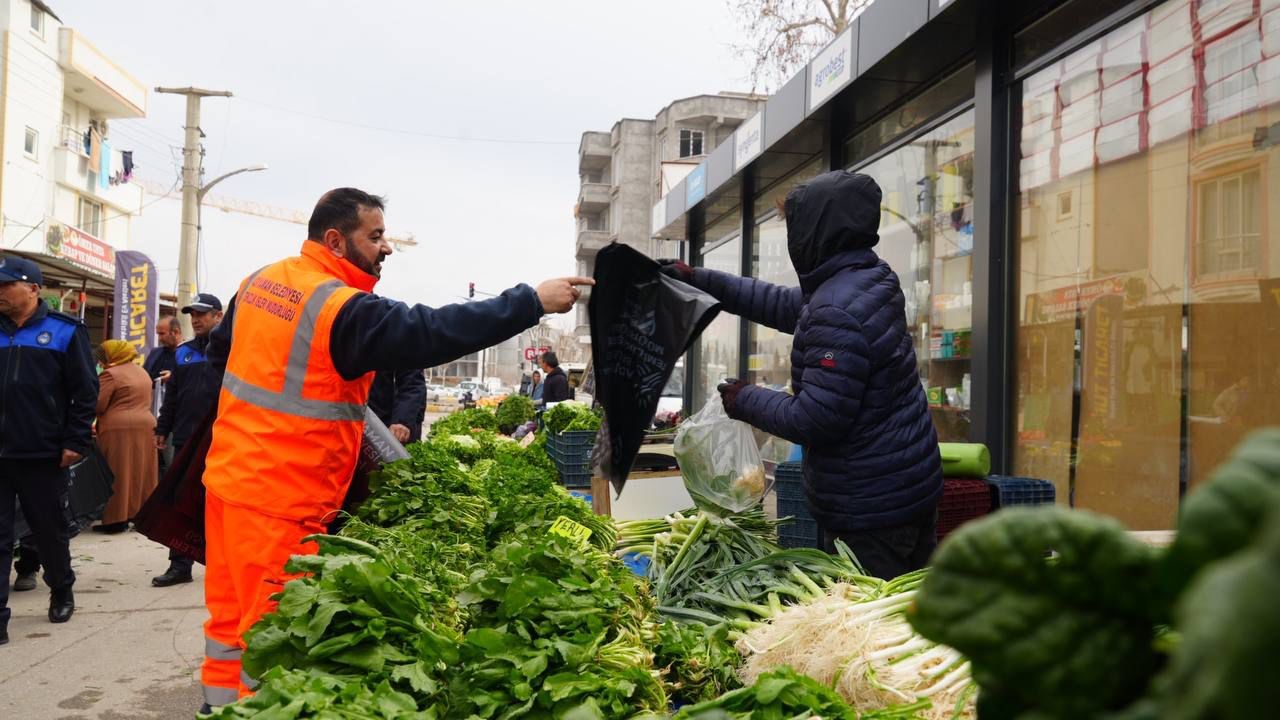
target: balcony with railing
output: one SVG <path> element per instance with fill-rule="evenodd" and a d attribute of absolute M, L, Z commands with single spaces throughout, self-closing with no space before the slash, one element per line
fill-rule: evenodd
<path fill-rule="evenodd" d="M 115 208 L 117 213 L 137 213 L 141 207 L 143 191 L 141 187 L 126 180 L 124 172 L 124 151 L 109 147 L 106 153 L 99 152 L 99 171 L 91 170 L 90 149 L 86 140 L 86 130 L 68 126 L 61 126 L 57 135 L 53 161 L 55 182 L 96 199 Z M 104 188 L 99 176 L 105 163 L 107 171 L 107 181 Z"/>

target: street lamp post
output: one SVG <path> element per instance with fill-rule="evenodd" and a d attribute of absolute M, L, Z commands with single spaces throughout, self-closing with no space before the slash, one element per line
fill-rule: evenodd
<path fill-rule="evenodd" d="M 198 188 L 194 194 L 196 217 L 194 232 L 187 232 L 185 223 L 180 246 L 179 259 L 178 284 L 179 290 L 178 307 L 181 308 L 192 302 L 197 282 L 197 246 L 201 221 L 202 202 L 207 192 L 220 182 L 228 178 L 241 173 L 263 171 L 267 169 L 266 164 L 257 164 L 229 172 L 218 177 Z M 179 313 L 179 318 L 185 337 L 193 337 L 189 315 Z"/>

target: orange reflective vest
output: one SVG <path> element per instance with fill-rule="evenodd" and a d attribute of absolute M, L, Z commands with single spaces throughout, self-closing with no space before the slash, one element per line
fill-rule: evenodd
<path fill-rule="evenodd" d="M 360 291 L 370 292 L 377 278 L 334 256 L 322 244 L 306 241 L 300 255 L 275 263 L 250 276 L 239 288 L 232 320 L 232 345 L 225 372 L 204 478 L 206 489 L 225 502 L 281 518 L 316 521 L 339 509 L 353 474 L 361 444 L 366 402 L 374 374 L 370 373 L 355 380 L 345 380 L 334 367 L 330 352 L 331 327 L 340 308 Z"/>

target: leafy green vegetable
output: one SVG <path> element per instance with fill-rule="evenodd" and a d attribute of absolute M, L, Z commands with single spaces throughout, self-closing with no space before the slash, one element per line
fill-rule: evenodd
<path fill-rule="evenodd" d="M 725 717 L 746 720 L 770 720 L 786 718 L 822 718 L 844 720 L 859 720 L 859 714 L 845 703 L 837 693 L 813 680 L 786 667 L 761 675 L 753 685 L 732 691 L 716 699 L 684 707 L 675 716 L 675 720 L 708 720 Z"/>
<path fill-rule="evenodd" d="M 562 402 L 543 413 L 543 422 L 547 432 L 558 435 L 570 431 L 599 431 L 601 424 L 601 419 L 600 415 L 581 403 L 569 402 Z"/>
<path fill-rule="evenodd" d="M 1149 606 L 1155 587 L 1156 551 L 1129 537 L 1119 523 L 1087 512 L 1053 508 L 1007 509 L 961 528 L 942 545 L 908 615 L 913 626 L 928 639 L 953 647 L 971 660 L 973 676 L 982 689 L 979 709 L 988 708 L 985 717 L 999 717 L 1037 709 L 1053 717 L 1093 717 L 1107 710 L 1119 710 L 1140 696 L 1160 660 L 1154 647 L 1154 613 Z"/>
<path fill-rule="evenodd" d="M 518 394 L 512 394 L 503 399 L 496 409 L 495 414 L 498 430 L 504 434 L 511 434 L 518 427 L 535 419 L 536 415 L 536 408 L 531 398 Z"/>
<path fill-rule="evenodd" d="M 713 699 L 727 691 L 742 686 L 735 671 L 743 659 L 728 639 L 728 629 L 726 625 L 710 628 L 667 621 L 658 628 L 655 663 L 666 671 L 668 682 L 668 692 L 676 703 L 695 703 Z"/>
<path fill-rule="evenodd" d="M 599 717 L 622 717 L 643 710 L 665 710 L 666 698 L 643 641 L 652 633 L 648 620 L 649 610 L 639 580 L 608 554 L 556 535 L 540 533 L 522 536 L 494 549 L 489 563 L 476 569 L 459 600 L 473 612 L 472 629 L 467 633 L 460 668 L 450 683 L 450 701 L 461 715 L 485 718 L 530 713 L 560 717 L 580 712 Z"/>
<path fill-rule="evenodd" d="M 306 669 L 341 675 L 363 675 L 365 684 L 393 683 L 426 703 L 434 700 L 442 688 L 443 671 L 458 661 L 461 639 L 453 630 L 432 620 L 438 610 L 430 605 L 421 582 L 400 563 L 361 541 L 327 536 L 311 536 L 319 544 L 319 555 L 293 557 L 285 568 L 291 573 L 309 573 L 286 584 L 276 611 L 265 616 L 247 634 L 242 667 L 252 677 L 264 679 L 271 668 Z"/>
<path fill-rule="evenodd" d="M 498 422 L 494 412 L 484 408 L 468 408 L 458 410 L 445 417 L 435 421 L 431 424 L 430 431 L 431 436 L 442 435 L 467 434 L 476 429 L 494 432 L 498 430 Z"/>
<path fill-rule="evenodd" d="M 331 718 L 335 719 L 358 718 L 370 720 L 437 720 L 440 716 L 434 707 L 421 704 L 408 694 L 396 691 L 385 679 L 372 687 L 362 684 L 357 677 L 331 675 L 315 671 L 287 670 L 278 666 L 265 674 L 263 684 L 256 694 L 237 703 L 223 706 L 201 717 L 211 720 L 232 720 L 238 718 L 280 719 L 291 718 Z"/>
<path fill-rule="evenodd" d="M 1157 682 L 1160 717 L 1175 720 L 1191 720 L 1201 718 L 1256 718 L 1272 716 L 1280 705 L 1280 683 L 1276 683 L 1276 648 L 1280 640 L 1280 614 L 1277 610 L 1277 600 L 1280 596 L 1280 502 L 1272 500 L 1269 510 L 1269 531 L 1249 548 L 1204 570 L 1184 595 L 1176 612 L 1176 624 L 1181 637 L 1171 664 Z"/>
<path fill-rule="evenodd" d="M 1177 537 L 1163 563 L 1163 580 L 1165 597 L 1170 606 L 1195 575 L 1209 565 L 1249 545 L 1258 534 L 1269 508 L 1280 502 L 1280 427 L 1255 432 L 1235 450 L 1228 461 L 1216 469 L 1208 483 L 1188 497 L 1182 506 Z"/>

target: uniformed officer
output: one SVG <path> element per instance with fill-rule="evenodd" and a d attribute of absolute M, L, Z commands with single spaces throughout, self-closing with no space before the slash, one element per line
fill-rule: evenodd
<path fill-rule="evenodd" d="M 53 623 L 67 622 L 74 612 L 73 582 L 69 547 L 70 531 L 66 521 L 67 469 L 90 451 L 98 388 L 87 330 L 77 319 L 51 310 L 38 295 L 44 279 L 36 263 L 10 254 L 0 258 L 0 644 L 7 643 L 9 579 L 14 541 L 15 500 L 20 500 L 24 514 L 33 531 L 51 596 L 48 618 Z"/>
<path fill-rule="evenodd" d="M 205 392 L 207 385 L 201 375 L 209 369 L 205 355 L 212 330 L 222 321 L 223 305 L 215 295 L 200 292 L 181 312 L 190 316 L 194 338 L 178 347 L 175 353 L 175 367 L 169 379 L 155 432 L 157 449 L 164 450 L 170 434 L 175 458 L 200 422 L 216 403 L 216 394 Z M 192 581 L 193 560 L 171 549 L 169 556 L 170 563 L 166 572 L 151 579 L 154 587 L 166 587 Z"/>

